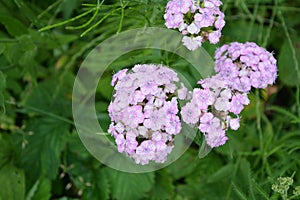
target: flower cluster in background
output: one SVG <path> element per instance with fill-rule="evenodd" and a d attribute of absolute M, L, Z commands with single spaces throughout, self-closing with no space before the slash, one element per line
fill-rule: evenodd
<path fill-rule="evenodd" d="M 182 40 L 183 44 L 190 50 L 195 50 L 202 45 L 202 43 L 208 40 L 211 44 L 215 44 L 219 42 L 221 35 L 221 31 L 225 24 L 224 13 L 220 11 L 220 7 L 223 3 L 219 0 L 205 0 L 201 1 L 189 0 L 170 0 L 167 5 L 164 17 L 166 21 L 165 25 L 171 29 L 178 29 L 184 36 Z"/>
<path fill-rule="evenodd" d="M 174 136 L 181 131 L 181 122 L 178 116 L 178 102 L 177 97 L 183 99 L 187 97 L 187 90 L 182 83 L 179 89 L 179 79 L 176 72 L 164 66 L 159 66 L 151 64 L 135 65 L 131 71 L 124 69 L 120 71 L 113 76 L 112 84 L 115 88 L 114 99 L 110 104 L 108 110 L 112 122 L 110 126 L 109 131 L 115 139 L 119 152 L 125 152 L 128 156 L 133 158 L 137 164 L 148 164 L 150 160 L 160 163 L 165 162 L 167 156 L 172 150 L 174 146 Z"/>
<path fill-rule="evenodd" d="M 240 126 L 239 121 L 241 120 L 239 115 L 244 108 L 244 106 L 249 104 L 250 102 L 247 96 L 252 86 L 255 88 L 265 88 L 269 84 L 273 84 L 277 76 L 277 72 L 276 61 L 272 54 L 263 48 L 258 46 L 254 43 L 247 42 L 245 44 L 235 42 L 221 46 L 215 51 L 215 70 L 217 74 L 211 77 L 198 82 L 201 88 L 197 88 L 193 90 L 191 101 L 184 106 L 181 111 L 182 118 L 184 122 L 197 126 L 200 131 L 204 134 L 208 145 L 213 148 L 224 144 L 228 139 L 224 132 L 229 128 L 236 131 Z"/>
<path fill-rule="evenodd" d="M 275 82 L 277 75 L 276 59 L 274 58 L 272 54 L 263 48 L 252 42 L 242 43 L 234 42 L 227 45 L 223 45 L 222 47 L 217 49 L 215 53 L 215 70 L 220 76 L 223 80 L 227 80 L 230 85 L 230 87 L 241 92 L 250 92 L 251 86 L 255 88 L 265 88 L 268 84 L 272 84 Z"/>

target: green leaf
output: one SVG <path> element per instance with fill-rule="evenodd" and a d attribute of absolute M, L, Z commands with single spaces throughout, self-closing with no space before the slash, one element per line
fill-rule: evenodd
<path fill-rule="evenodd" d="M 262 189 L 264 188 L 260 188 L 262 187 L 254 181 L 253 182 L 254 188 L 255 188 L 257 192 L 260 196 L 260 197 L 264 199 L 269 200 L 268 194 L 266 193 L 267 192 Z"/>
<path fill-rule="evenodd" d="M 150 191 L 154 184 L 154 173 L 152 172 L 140 174 L 133 174 L 117 171 L 113 169 L 109 168 L 105 168 L 108 175 L 111 185 L 112 192 L 112 196 L 113 198 L 118 200 L 120 199 L 125 200 L 140 199 L 144 197 L 145 197 L 145 193 Z"/>
<path fill-rule="evenodd" d="M 83 195 L 83 199 L 88 199 L 86 200 L 93 199 L 99 199 L 104 200 L 109 199 L 110 188 L 109 187 L 109 181 L 105 172 L 102 168 L 99 172 L 99 170 L 94 170 L 91 175 L 93 175 L 90 177 L 91 185 L 91 186 L 86 188 L 84 191 Z"/>
<path fill-rule="evenodd" d="M 151 198 L 152 199 L 172 199 L 172 198 L 174 194 L 175 186 L 173 185 L 173 181 L 172 177 L 168 174 L 166 170 L 161 170 L 156 173 L 155 180 L 155 184 L 149 195 Z"/>
<path fill-rule="evenodd" d="M 234 167 L 234 165 L 232 164 L 229 164 L 225 165 L 225 166 L 221 168 L 208 178 L 207 182 L 209 183 L 221 181 L 223 179 L 230 178 L 232 174 Z"/>
<path fill-rule="evenodd" d="M 5 48 L 5 45 L 4 44 L 0 44 L 0 55 L 4 52 Z"/>
<path fill-rule="evenodd" d="M 173 163 L 167 168 L 169 172 L 175 180 L 182 178 L 192 173 L 197 167 L 198 162 L 197 162 L 199 158 L 198 159 L 197 154 L 193 155 L 190 151 L 186 151 L 177 161 Z"/>
<path fill-rule="evenodd" d="M 25 193 L 25 181 L 24 172 L 21 170 L 10 164 L 3 166 L 0 170 L 0 199 L 7 200 L 20 200 L 24 199 Z"/>
<path fill-rule="evenodd" d="M 34 119 L 25 125 L 27 126 L 27 131 L 31 131 L 32 135 L 27 137 L 28 143 L 22 153 L 21 158 L 21 162 L 27 174 L 32 180 L 37 180 L 38 176 L 43 175 L 50 179 L 54 179 L 57 175 L 60 162 L 60 154 L 64 147 L 65 143 L 65 135 L 68 131 L 69 125 L 62 121 L 52 118 L 48 117 L 44 117 L 37 119 L 39 120 Z"/>
<path fill-rule="evenodd" d="M 26 27 L 19 21 L 16 19 L 9 16 L 1 15 L 0 16 L 0 23 L 4 25 L 6 29 L 11 36 L 19 36 L 27 33 L 28 32 Z"/>
<path fill-rule="evenodd" d="M 61 5 L 61 9 L 63 13 L 63 17 L 66 19 L 71 17 L 71 15 L 76 8 L 78 7 L 78 2 L 80 1 L 68 0 L 64 0 Z"/>
<path fill-rule="evenodd" d="M 62 116 L 67 117 L 71 116 L 71 100 L 69 97 L 71 94 L 73 76 L 66 76 L 59 88 L 59 81 L 54 78 L 41 83 L 33 89 L 27 99 L 23 99 L 22 105 L 26 108 L 26 111 L 32 111 L 36 112 L 40 114 L 47 115 L 62 120 Z M 69 120 L 64 120 L 67 121 Z"/>
<path fill-rule="evenodd" d="M 0 92 L 2 92 L 6 87 L 6 79 L 4 74 L 0 71 Z"/>
<path fill-rule="evenodd" d="M 278 59 L 279 76 L 281 81 L 285 84 L 289 86 L 294 86 L 300 83 L 299 82 L 299 81 L 295 67 L 295 62 L 293 59 L 293 53 L 289 44 L 288 40 L 286 39 L 283 44 L 281 48 L 280 53 Z M 296 55 L 298 55 L 300 55 L 300 48 L 297 46 L 300 44 L 300 40 L 298 37 L 297 39 L 293 39 L 293 44 L 296 51 Z M 300 57 L 298 56 L 297 56 L 297 60 L 299 64 L 300 62 Z"/>
<path fill-rule="evenodd" d="M 237 185 L 232 182 L 232 185 L 236 194 L 239 198 L 239 199 L 244 200 L 248 200 L 247 196 L 245 195 L 247 194 L 245 194 L 241 191 Z"/>
<path fill-rule="evenodd" d="M 110 84 L 111 80 L 111 76 L 110 75 L 105 77 L 104 77 L 100 79 L 98 84 L 97 91 L 99 91 L 102 96 L 107 100 L 111 100 L 112 96 L 113 88 Z"/>
<path fill-rule="evenodd" d="M 4 135 L 2 136 L 1 132 L 0 135 L 0 148 L 1 146 L 0 151 L 0 168 L 1 170 L 2 166 L 6 165 L 11 159 L 12 153 L 12 146 L 10 138 Z"/>
<path fill-rule="evenodd" d="M 6 110 L 5 109 L 5 104 L 4 97 L 1 93 L 0 95 L 0 115 L 5 114 Z"/>
<path fill-rule="evenodd" d="M 32 187 L 26 197 L 26 200 L 46 200 L 50 199 L 51 195 L 51 181 L 48 179 L 44 178 L 40 178 L 40 179 L 36 181 L 36 182 Z"/>

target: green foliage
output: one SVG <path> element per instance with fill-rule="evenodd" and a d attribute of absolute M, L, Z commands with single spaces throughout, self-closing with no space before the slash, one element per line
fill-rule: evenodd
<path fill-rule="evenodd" d="M 111 185 L 112 193 L 112 197 L 115 199 L 140 199 L 146 196 L 145 193 L 150 191 L 154 184 L 154 180 L 155 176 L 153 172 L 146 173 L 142 174 L 133 174 L 117 171 L 113 169 L 108 168 L 107 167 L 106 172 L 109 178 Z"/>
<path fill-rule="evenodd" d="M 300 6 L 298 1 L 286 0 L 222 0 L 226 18 L 226 22 L 221 43 L 253 41 L 273 52 L 278 61 L 279 77 L 274 86 L 262 91 L 250 92 L 251 104 L 244 111 L 240 130 L 228 132 L 229 141 L 226 145 L 211 151 L 203 158 L 199 159 L 200 136 L 178 160 L 165 168 L 154 172 L 139 174 L 130 174 L 117 171 L 103 165 L 88 152 L 79 139 L 72 118 L 72 89 L 77 70 L 84 59 L 95 46 L 106 39 L 120 32 L 136 28 L 151 27 L 164 27 L 163 15 L 167 0 L 144 0 L 96 1 L 71 0 L 45 1 L 1 0 L 0 5 L 0 166 L 0 199 L 26 199 L 30 200 L 51 199 L 172 199 L 182 200 L 205 199 L 211 200 L 230 199 L 281 199 L 280 188 L 282 180 L 277 177 L 288 177 L 295 172 L 293 179 L 294 183 L 283 196 L 292 199 L 297 199 L 299 195 L 300 176 L 299 169 L 300 134 L 299 130 L 300 114 L 299 56 L 300 52 Z M 113 73 L 125 67 L 130 67 L 137 63 L 162 63 L 177 69 L 193 86 L 201 76 L 182 58 L 173 54 L 156 49 L 144 49 L 131 52 L 120 57 L 110 65 L 99 82 L 96 92 L 96 104 L 97 116 L 103 129 L 107 129 L 109 122 L 107 111 L 113 88 L 109 84 Z M 216 46 L 205 43 L 204 48 L 213 56 Z M 204 148 L 200 156 L 209 151 Z"/>

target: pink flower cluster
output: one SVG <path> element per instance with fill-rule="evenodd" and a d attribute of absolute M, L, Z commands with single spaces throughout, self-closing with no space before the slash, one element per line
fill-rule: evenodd
<path fill-rule="evenodd" d="M 198 81 L 201 87 L 193 90 L 191 101 L 181 109 L 181 113 L 183 121 L 189 124 L 196 125 L 200 131 L 204 134 L 208 145 L 213 148 L 225 144 L 228 139 L 225 132 L 229 127 L 233 130 L 237 130 L 240 125 L 239 123 L 240 119 L 239 115 L 246 105 L 250 103 L 247 95 L 253 85 L 254 88 L 265 88 L 269 84 L 273 84 L 277 76 L 277 72 L 276 61 L 272 54 L 263 48 L 258 46 L 254 43 L 248 42 L 245 44 L 234 42 L 223 46 L 216 50 L 215 55 L 215 70 L 217 74 L 211 77 Z"/>
<path fill-rule="evenodd" d="M 225 24 L 224 13 L 220 11 L 220 7 L 223 3 L 219 0 L 205 0 L 201 1 L 189 0 L 170 0 L 167 5 L 164 17 L 166 21 L 165 26 L 166 24 L 167 28 L 178 29 L 184 36 L 182 40 L 183 44 L 190 50 L 194 51 L 195 50 L 202 45 L 203 42 L 209 40 L 211 44 L 215 44 L 219 42 L 221 35 L 221 31 Z"/>
<path fill-rule="evenodd" d="M 272 84 L 275 82 L 277 75 L 276 59 L 274 58 L 272 54 L 265 49 L 252 42 L 242 43 L 235 42 L 225 45 L 224 45 L 216 50 L 215 55 L 215 70 L 219 75 L 224 80 L 228 81 L 230 87 L 241 92 L 250 92 L 251 86 L 255 88 L 265 88 L 268 84 Z"/>
<path fill-rule="evenodd" d="M 114 99 L 110 104 L 108 109 L 110 117 L 112 121 L 108 131 L 115 139 L 119 152 L 125 152 L 128 156 L 133 158 L 137 164 L 148 164 L 150 160 L 160 163 L 165 162 L 167 156 L 172 150 L 174 146 L 174 136 L 181 131 L 181 123 L 178 114 L 178 104 L 176 96 L 182 99 L 186 98 L 187 90 L 184 85 L 178 86 L 179 80 L 176 72 L 164 66 L 159 66 L 151 64 L 135 65 L 131 71 L 124 69 L 120 71 L 113 76 L 112 84 L 115 88 Z"/>
<path fill-rule="evenodd" d="M 196 88 L 193 90 L 192 97 L 191 101 L 184 106 L 181 110 L 181 113 L 183 121 L 189 124 L 196 125 L 201 132 L 204 133 L 206 140 L 207 144 L 211 147 L 217 147 L 223 145 L 228 139 L 226 135 L 225 136 L 225 132 L 229 127 L 233 130 L 237 130 L 240 125 L 239 123 L 240 119 L 238 115 L 243 110 L 244 106 L 249 104 L 250 102 L 246 94 L 235 91 L 230 89 L 225 81 L 221 80 L 219 76 L 215 75 L 210 78 L 207 78 L 199 81 L 200 88 Z"/>

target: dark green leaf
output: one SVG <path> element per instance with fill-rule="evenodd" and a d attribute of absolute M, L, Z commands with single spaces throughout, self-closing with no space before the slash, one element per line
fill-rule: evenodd
<path fill-rule="evenodd" d="M 173 180 L 171 176 L 167 172 L 166 170 L 160 170 L 157 174 L 156 172 L 155 180 L 155 184 L 149 195 L 151 198 L 152 199 L 159 199 L 157 200 L 164 199 L 172 199 L 172 196 L 173 198 L 175 188 L 173 184 Z"/>
<path fill-rule="evenodd" d="M 190 174 L 196 169 L 199 159 L 195 153 L 195 155 L 190 152 L 191 151 L 186 151 L 178 160 L 169 166 L 168 165 L 168 170 L 175 180 L 178 179 L 179 179 Z"/>
<path fill-rule="evenodd" d="M 49 179 L 44 178 L 40 178 L 40 179 L 36 181 L 36 182 L 32 187 L 26 197 L 26 200 L 46 200 L 50 199 L 51 195 L 51 183 Z"/>
<path fill-rule="evenodd" d="M 12 145 L 10 140 L 11 139 L 6 136 L 5 138 L 5 134 L 3 137 L 1 133 L 0 134 L 0 148 L 1 146 L 0 151 L 0 169 L 10 161 L 12 157 L 11 158 L 12 154 Z"/>
<path fill-rule="evenodd" d="M 140 174 L 133 174 L 117 171 L 113 169 L 108 168 L 107 167 L 106 172 L 108 175 L 111 185 L 112 193 L 112 197 L 115 199 L 119 200 L 124 200 L 141 199 L 146 196 L 145 193 L 150 191 L 154 184 L 154 174 L 153 172 Z"/>
<path fill-rule="evenodd" d="M 232 173 L 232 172 L 234 169 L 234 165 L 230 164 L 228 164 L 221 168 L 217 171 L 211 176 L 209 177 L 207 181 L 210 183 L 215 182 L 221 181 L 222 179 L 226 179 L 231 177 Z"/>
<path fill-rule="evenodd" d="M 0 16 L 0 23 L 4 25 L 6 29 L 11 36 L 19 36 L 27 33 L 27 29 L 21 22 L 16 19 L 9 16 L 1 15 Z"/>
<path fill-rule="evenodd" d="M 299 81 L 295 67 L 295 61 L 293 58 L 293 54 L 291 48 L 287 39 L 286 39 L 283 44 L 281 48 L 280 53 L 278 58 L 279 76 L 281 81 L 285 84 L 289 86 L 294 86 L 300 83 L 299 82 Z M 297 39 L 293 40 L 293 48 L 295 48 L 296 54 L 297 55 L 299 55 L 300 55 L 300 49 L 299 47 L 300 43 L 300 39 Z M 299 64 L 300 62 L 300 57 L 298 56 L 297 56 L 297 60 Z"/>
<path fill-rule="evenodd" d="M 0 71 L 0 92 L 1 92 L 5 89 L 6 85 L 6 79 L 4 74 Z"/>
<path fill-rule="evenodd" d="M 43 175 L 49 179 L 53 179 L 57 176 L 60 160 L 60 154 L 64 147 L 65 143 L 65 135 L 68 131 L 69 125 L 62 121 L 48 117 L 44 117 L 37 120 L 33 120 L 27 124 L 27 130 L 32 132 L 32 136 L 28 136 L 28 143 L 22 153 L 21 158 L 22 164 L 28 176 L 33 180 L 37 179 L 39 175 Z M 34 167 L 34 171 L 32 170 Z"/>
<path fill-rule="evenodd" d="M 108 180 L 107 175 L 106 175 L 104 170 L 102 168 L 99 172 L 99 170 L 95 170 L 91 175 L 93 175 L 89 178 L 91 178 L 91 186 L 87 187 L 84 191 L 83 196 L 83 198 L 88 200 L 91 199 L 99 199 L 104 200 L 109 199 L 110 188 L 108 187 L 110 186 Z"/>

